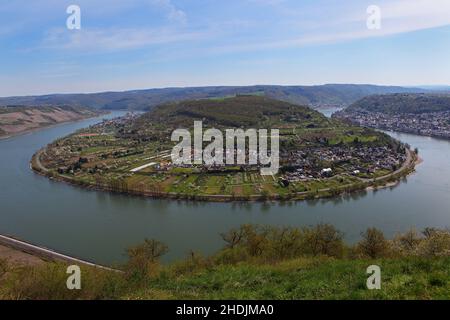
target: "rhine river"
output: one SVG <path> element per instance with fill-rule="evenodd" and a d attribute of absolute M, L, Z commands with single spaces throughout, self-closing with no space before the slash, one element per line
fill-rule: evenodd
<path fill-rule="evenodd" d="M 102 120 L 98 118 L 58 126 L 0 141 L 0 234 L 13 236 L 67 254 L 103 264 L 112 264 L 125 262 L 125 248 L 141 242 L 146 238 L 155 238 L 167 244 L 170 250 L 166 257 L 166 261 L 182 258 L 191 250 L 199 251 L 205 254 L 213 253 L 223 245 L 220 233 L 246 223 L 288 226 L 307 226 L 323 222 L 332 224 L 344 232 L 347 242 L 357 241 L 362 231 L 369 227 L 378 227 L 389 237 L 413 227 L 420 230 L 426 227 L 450 227 L 450 141 L 406 134 L 392 133 L 394 137 L 419 149 L 419 155 L 425 161 L 417 167 L 417 171 L 394 188 L 352 194 L 341 198 L 299 202 L 277 203 L 208 203 L 150 199 L 86 190 L 53 181 L 35 174 L 29 169 L 29 161 L 34 152 L 57 138 Z M 121 115 L 115 112 L 107 117 Z"/>

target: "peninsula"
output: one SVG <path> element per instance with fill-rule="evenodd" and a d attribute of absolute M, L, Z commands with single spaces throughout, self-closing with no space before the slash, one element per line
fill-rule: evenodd
<path fill-rule="evenodd" d="M 32 168 L 37 172 L 54 179 L 89 188 L 144 196 L 213 201 L 254 200 L 298 200 L 332 196 L 370 187 L 380 187 L 397 180 L 413 170 L 416 155 L 407 146 L 383 133 L 371 129 L 348 125 L 336 119 L 328 119 L 320 113 L 309 108 L 260 96 L 245 96 L 220 99 L 191 100 L 161 105 L 142 115 L 131 114 L 95 125 L 53 142 L 35 154 L 32 160 Z M 277 174 L 267 176 L 260 173 L 261 165 L 232 165 L 214 166 L 203 164 L 174 164 L 171 160 L 171 150 L 176 144 L 170 140 L 174 129 L 183 128 L 192 131 L 195 121 L 202 121 L 205 127 L 221 129 L 230 128 L 279 129 L 280 159 L 280 168 Z"/>

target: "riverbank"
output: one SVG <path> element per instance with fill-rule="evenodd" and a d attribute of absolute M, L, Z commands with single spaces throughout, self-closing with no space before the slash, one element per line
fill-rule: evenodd
<path fill-rule="evenodd" d="M 198 201 L 212 202 L 275 201 L 297 201 L 336 197 L 341 195 L 364 190 L 373 190 L 395 186 L 400 180 L 413 172 L 417 163 L 417 155 L 411 150 L 406 149 L 407 156 L 405 161 L 399 169 L 387 175 L 371 179 L 366 179 L 360 178 L 358 183 L 349 184 L 336 187 L 319 189 L 312 191 L 299 192 L 285 195 L 267 195 L 259 194 L 243 196 L 235 195 L 197 195 L 166 192 L 144 192 L 140 190 L 127 189 L 126 191 L 115 188 L 105 184 L 92 184 L 77 180 L 65 175 L 54 173 L 43 166 L 40 160 L 41 155 L 46 151 L 45 147 L 33 155 L 30 164 L 30 168 L 36 173 L 49 178 L 55 181 L 67 183 L 73 186 L 80 187 L 87 189 L 108 192 L 159 199 L 193 200 Z"/>

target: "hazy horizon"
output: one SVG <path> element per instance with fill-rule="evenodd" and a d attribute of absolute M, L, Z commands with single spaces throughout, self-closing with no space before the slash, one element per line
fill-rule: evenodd
<path fill-rule="evenodd" d="M 307 85 L 301 84 L 288 84 L 284 85 L 276 84 L 260 84 L 238 85 L 203 85 L 181 86 L 156 87 L 142 88 L 134 88 L 122 90 L 112 90 L 85 92 L 52 92 L 44 93 L 7 96 L 0 96 L 0 98 L 10 98 L 17 97 L 36 96 L 59 95 L 95 94 L 105 93 L 120 92 L 127 92 L 140 91 L 153 90 L 176 89 L 201 88 L 214 87 L 242 87 L 265 86 L 295 87 L 297 86 L 302 87 L 310 87 L 332 85 L 355 85 L 362 86 L 366 85 L 369 86 L 390 87 L 413 88 L 429 90 L 450 90 L 450 85 L 439 85 L 441 84 L 433 85 L 397 85 L 395 84 L 389 85 L 366 83 L 325 83 L 321 84 L 311 84 Z"/>

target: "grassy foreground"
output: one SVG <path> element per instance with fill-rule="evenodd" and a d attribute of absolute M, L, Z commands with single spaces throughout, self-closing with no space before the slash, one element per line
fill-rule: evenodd
<path fill-rule="evenodd" d="M 313 228 L 299 230 L 292 228 L 280 229 L 245 226 L 222 235 L 228 246 L 215 255 L 207 258 L 192 252 L 185 260 L 169 265 L 158 264 L 158 258 L 168 250 L 163 244 L 149 239 L 143 244 L 128 250 L 130 260 L 121 273 L 82 267 L 82 290 L 67 290 L 66 285 L 67 275 L 65 265 L 54 263 L 31 267 L 8 266 L 6 262 L 0 263 L 0 299 L 7 299 L 450 299 L 450 232 L 430 229 L 420 236 L 412 230 L 391 240 L 385 240 L 377 229 L 368 229 L 362 236 L 362 240 L 355 246 L 345 246 L 342 242 L 341 234 L 329 225 L 320 225 Z M 371 265 L 378 265 L 381 269 L 381 290 L 368 290 L 366 284 L 367 279 L 366 268 Z"/>

